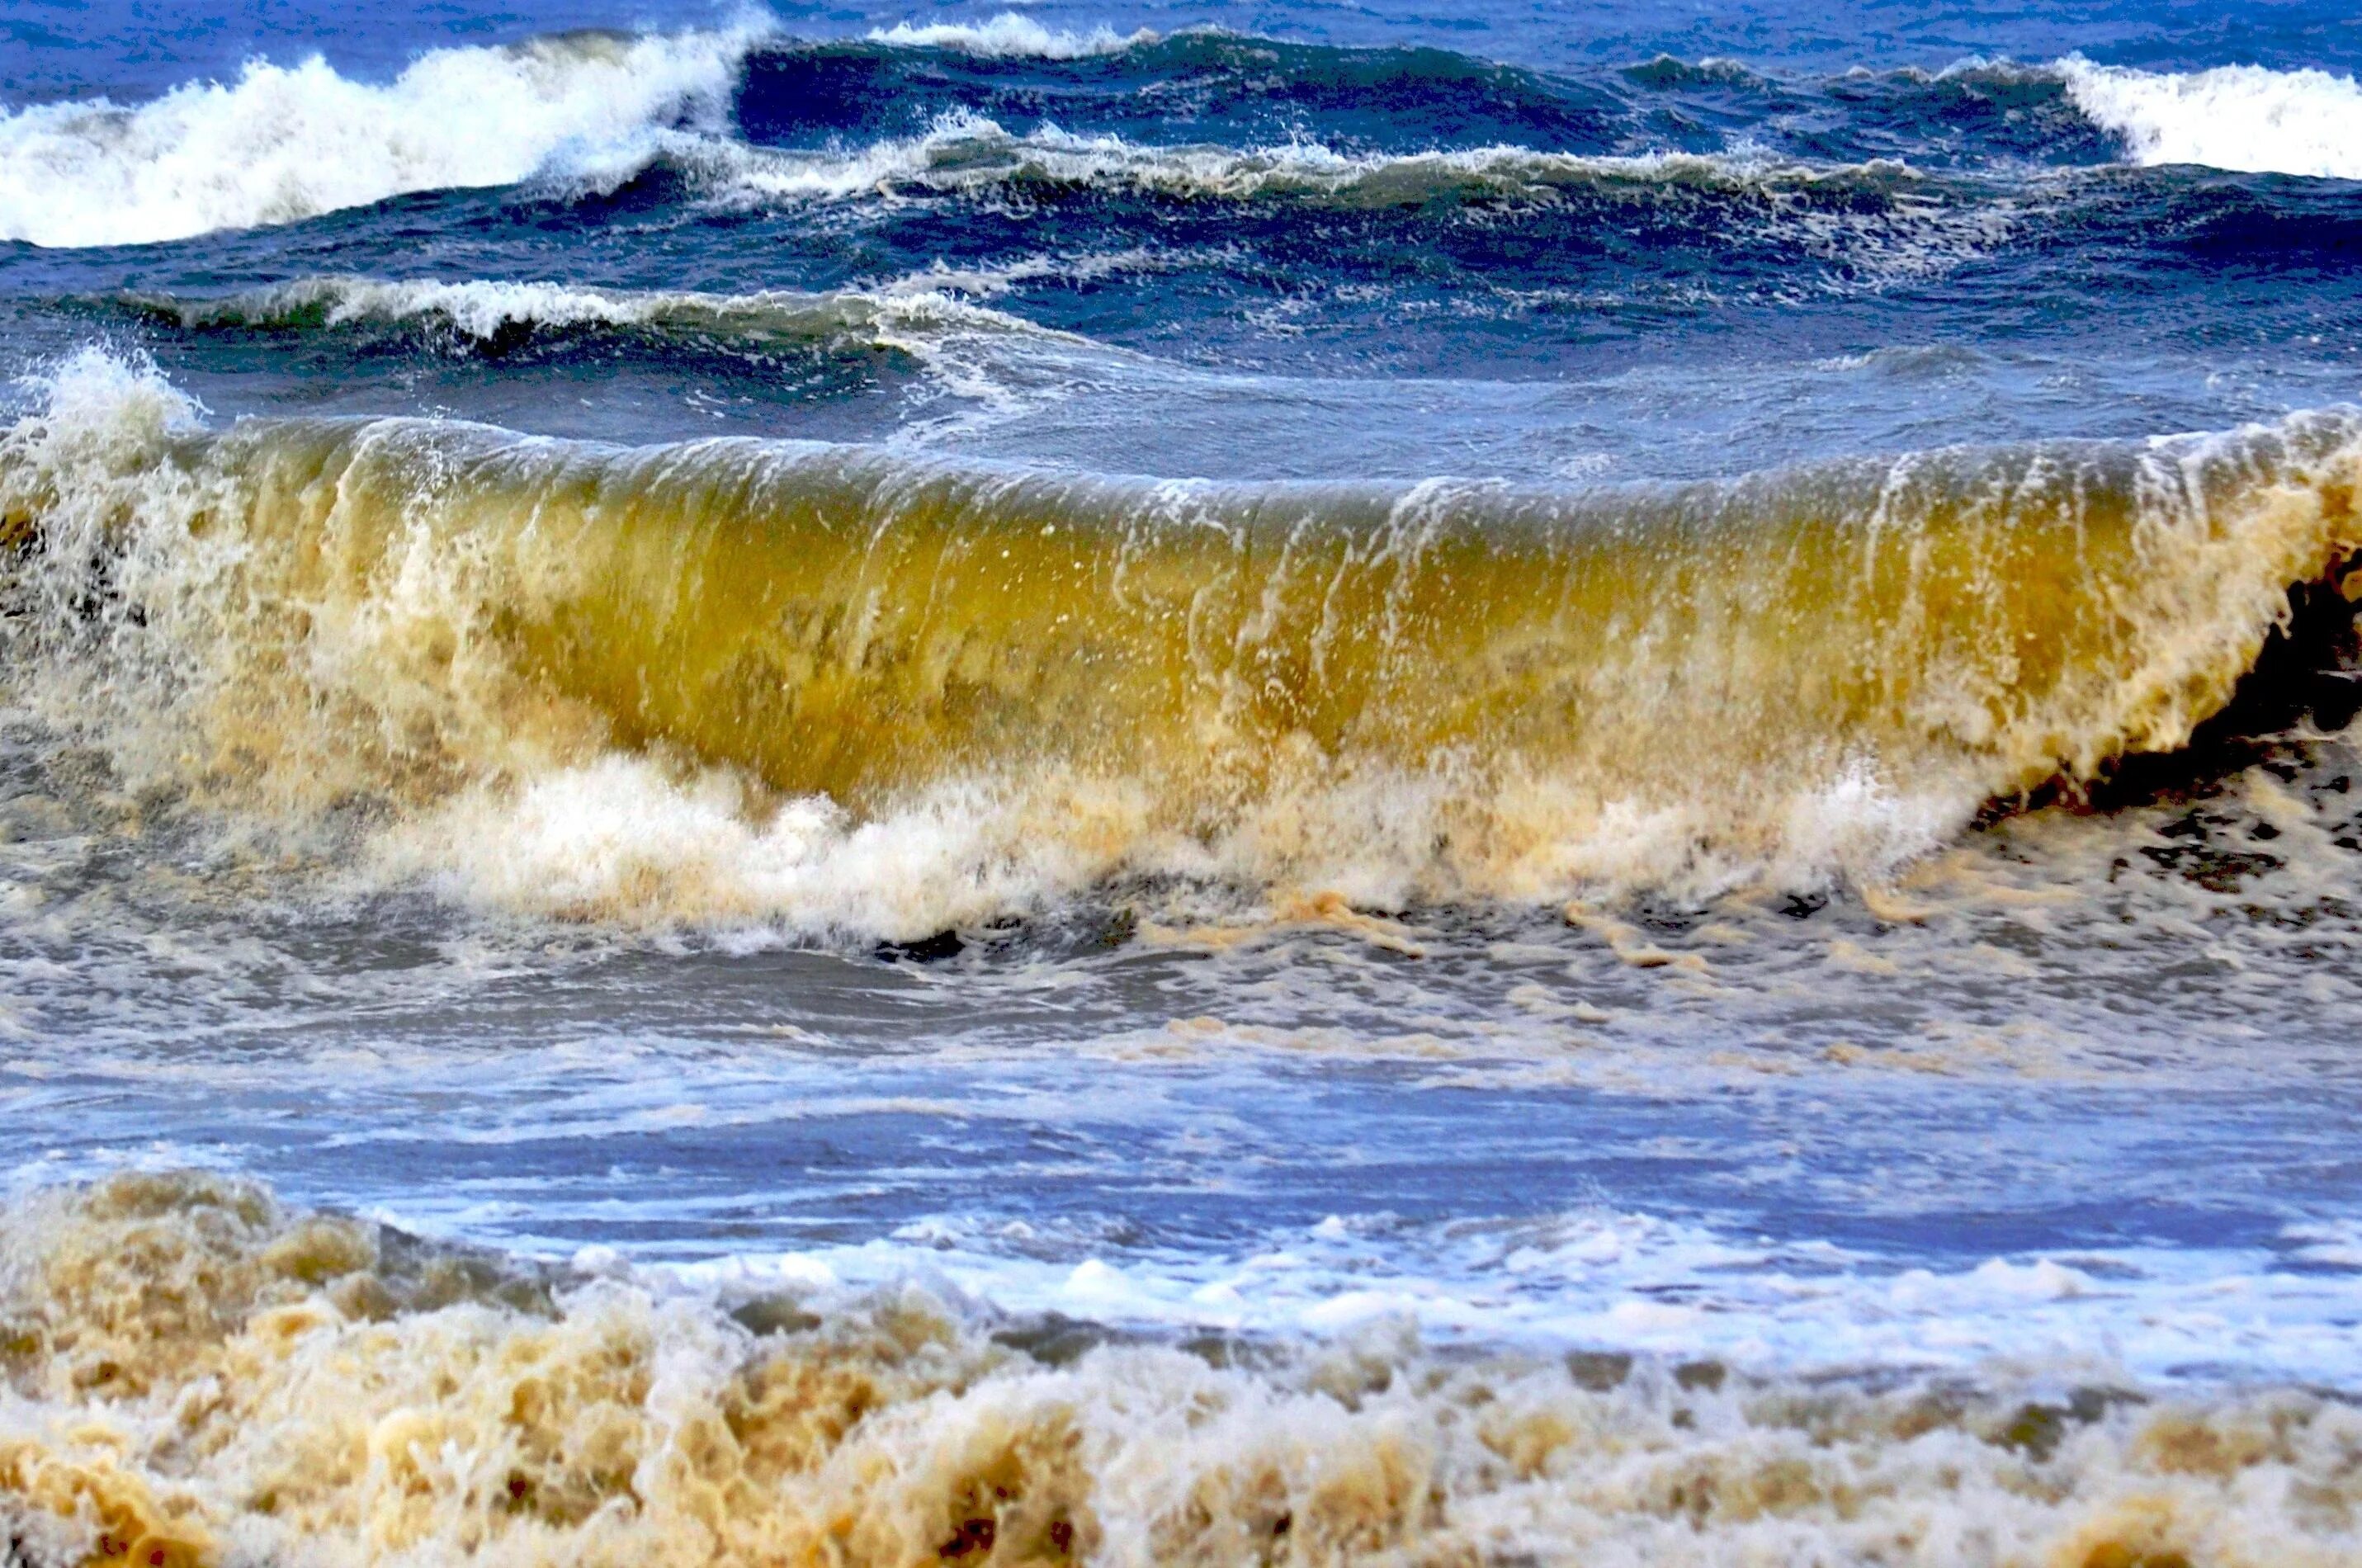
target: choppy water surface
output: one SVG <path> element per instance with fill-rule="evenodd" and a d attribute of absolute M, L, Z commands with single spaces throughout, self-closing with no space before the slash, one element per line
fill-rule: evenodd
<path fill-rule="evenodd" d="M 1291 1562 L 2294 1563 L 2362 1562 L 2362 992 L 2357 311 L 2362 34 L 2333 6 L 1581 7 L 1038 6 L 173 14 L 36 3 L 0 22 L 0 1504 L 12 1562 Z"/>

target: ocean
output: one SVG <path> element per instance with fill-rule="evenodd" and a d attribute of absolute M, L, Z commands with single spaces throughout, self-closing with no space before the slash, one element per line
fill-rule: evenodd
<path fill-rule="evenodd" d="M 0 1551 L 6 1568 L 508 1564 L 1891 1565 L 2152 1568 L 2362 1564 L 2362 23 L 2328 0 L 1089 0 L 992 5 L 12 0 L 0 18 Z"/>

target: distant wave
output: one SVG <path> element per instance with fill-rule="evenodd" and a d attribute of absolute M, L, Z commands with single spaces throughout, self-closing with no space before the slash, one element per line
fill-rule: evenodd
<path fill-rule="evenodd" d="M 1180 197 L 1237 200 L 1273 195 L 1322 196 L 1371 204 L 1412 204 L 1454 196 L 1538 194 L 1572 188 L 1647 184 L 1740 190 L 1862 189 L 1921 184 L 1925 178 L 1899 162 L 1817 167 L 1749 149 L 1728 153 L 1578 154 L 1503 145 L 1395 154 L 1343 151 L 1309 139 L 1252 147 L 1145 144 L 1114 134 L 1079 134 L 1047 126 L 1021 135 L 987 117 L 954 114 L 921 136 L 886 139 L 858 149 L 804 151 L 727 143 L 680 147 L 675 154 L 714 182 L 754 194 L 824 199 L 903 192 L 946 193 L 1027 184 L 1121 188 Z"/>
<path fill-rule="evenodd" d="M 1124 36 L 1102 25 L 1081 34 L 1051 28 L 1014 12 L 1001 12 L 982 24 L 900 22 L 890 28 L 874 29 L 866 36 L 872 42 L 891 47 L 954 50 L 986 58 L 1032 58 L 1065 61 L 1117 53 L 1133 47 L 1158 41 L 1158 35 L 1144 28 Z"/>
<path fill-rule="evenodd" d="M 32 106 L 0 116 L 0 237 L 54 247 L 135 244 L 174 239 L 213 230 L 290 222 L 415 191 L 513 184 L 557 162 L 573 171 L 630 170 L 646 161 L 653 131 L 687 120 L 719 125 L 742 58 L 760 34 L 745 30 L 626 37 L 575 33 L 507 47 L 436 50 L 421 57 L 389 85 L 349 81 L 316 57 L 293 67 L 251 62 L 236 84 L 188 83 L 149 104 L 123 107 L 103 101 Z"/>
<path fill-rule="evenodd" d="M 418 191 L 509 185 L 542 175 L 604 190 L 661 161 L 713 189 L 765 198 L 973 192 L 1032 183 L 1221 199 L 1291 194 L 1374 204 L 1542 194 L 1580 185 L 1650 182 L 1801 193 L 1925 180 L 1898 162 L 1808 163 L 1736 141 L 1718 151 L 1598 151 L 1623 142 L 1601 130 L 1590 151 L 1556 151 L 1551 129 L 1495 125 L 1496 145 L 1376 152 L 1307 140 L 1171 144 L 1044 124 L 1014 131 L 972 107 L 948 107 L 927 132 L 800 150 L 743 139 L 730 118 L 752 52 L 785 43 L 767 24 L 650 36 L 571 33 L 502 47 L 435 50 L 383 85 L 348 80 L 317 57 L 290 67 L 257 61 L 234 83 L 188 83 L 148 104 L 59 103 L 0 113 L 0 237 L 52 247 L 138 244 L 311 217 Z M 2042 67 L 1973 61 L 1928 81 L 2051 82 L 2084 120 L 2120 138 L 2132 161 L 2362 179 L 2362 88 L 2350 77 L 2233 65 L 2188 74 L 2151 73 L 2071 58 Z M 900 23 L 848 46 L 888 56 L 933 50 L 975 57 L 1071 62 L 1155 46 L 1211 54 L 1228 74 L 1242 69 L 1232 36 L 1057 30 L 1012 12 L 979 23 Z M 1665 58 L 1624 72 L 1628 83 L 1657 89 L 1760 82 L 1726 59 L 1687 63 Z"/>
<path fill-rule="evenodd" d="M 2058 63 L 2071 101 L 2091 119 L 2122 137 L 2133 161 L 2142 165 L 2194 164 L 2226 170 L 2362 180 L 2362 86 L 2353 78 L 2314 70 L 2280 72 L 2237 64 L 2188 74 L 2154 73 L 2070 59 Z"/>
<path fill-rule="evenodd" d="M 314 278 L 222 296 L 189 297 L 135 293 L 116 296 L 107 304 L 187 330 L 281 331 L 368 326 L 416 326 L 471 344 L 506 342 L 522 336 L 593 328 L 723 338 L 737 346 L 810 341 L 930 329 L 1060 337 L 1005 313 L 955 296 L 947 288 L 987 293 L 999 280 L 974 274 L 944 274 L 940 281 L 925 275 L 875 290 L 808 293 L 789 290 L 729 294 L 683 291 L 629 291 L 544 282 L 390 280 L 339 276 Z"/>

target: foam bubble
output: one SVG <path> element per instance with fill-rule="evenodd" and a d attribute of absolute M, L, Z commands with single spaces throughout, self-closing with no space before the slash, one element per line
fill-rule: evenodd
<path fill-rule="evenodd" d="M 235 83 L 191 83 L 143 105 L 94 101 L 32 106 L 0 116 L 0 237 L 54 248 L 150 243 L 225 228 L 291 222 L 414 191 L 512 184 L 551 167 L 627 168 L 654 151 L 653 132 L 682 117 L 715 119 L 742 56 L 761 33 L 754 29 L 627 38 L 570 35 L 500 48 L 444 49 L 424 54 L 391 83 L 377 85 L 345 78 L 316 56 L 292 67 L 254 61 Z"/>

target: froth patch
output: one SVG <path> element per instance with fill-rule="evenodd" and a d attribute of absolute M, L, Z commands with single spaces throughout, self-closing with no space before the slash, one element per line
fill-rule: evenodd
<path fill-rule="evenodd" d="M 767 802 L 728 770 L 669 771 L 648 758 L 611 755 L 502 789 L 471 791 L 386 832 L 373 845 L 379 873 L 401 879 L 424 878 L 447 896 L 486 910 L 606 922 L 780 922 L 803 934 L 902 940 L 1042 907 L 1106 878 L 1141 850 L 1148 812 L 1140 790 L 1076 781 L 1065 788 L 950 785 L 864 821 L 822 796 Z"/>
<path fill-rule="evenodd" d="M 2279 72 L 2237 64 L 2188 74 L 2155 73 L 2070 59 L 2060 66 L 2070 99 L 2092 120 L 2122 137 L 2134 161 L 2143 165 L 2193 164 L 2235 171 L 2362 180 L 2362 88 L 2354 78 L 2315 70 Z"/>
<path fill-rule="evenodd" d="M 714 118 L 752 31 L 629 38 L 574 35 L 497 49 L 447 49 L 425 53 L 389 84 L 346 79 L 317 57 L 290 67 L 253 61 L 235 83 L 189 83 L 148 104 L 123 107 L 102 101 L 32 106 L 0 116 L 0 237 L 54 247 L 140 244 L 220 229 L 289 222 L 414 191 L 513 184 L 560 161 L 590 171 L 632 166 L 653 151 L 652 133 L 681 116 Z"/>
<path fill-rule="evenodd" d="M 135 1176 L 19 1200 L 0 1226 L 0 1508 L 16 1557 L 47 1568 L 91 1561 L 490 1560 L 532 1563 L 1151 1564 L 1424 1562 L 1573 1558 L 1610 1567 L 1807 1561 L 1938 1564 L 2325 1564 L 2350 1560 L 2362 1413 L 2292 1390 L 2150 1401 L 2133 1389 L 2046 1387 L 2012 1378 L 1882 1389 L 1602 1354 L 1432 1356 L 1396 1331 L 1199 1356 L 1152 1342 L 1037 1359 L 981 1311 L 906 1289 L 739 1302 L 436 1250 L 361 1220 L 288 1210 L 257 1187 L 208 1176 Z"/>

